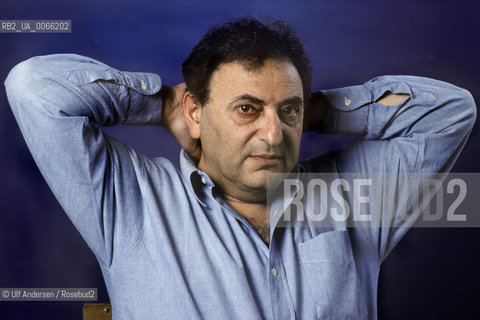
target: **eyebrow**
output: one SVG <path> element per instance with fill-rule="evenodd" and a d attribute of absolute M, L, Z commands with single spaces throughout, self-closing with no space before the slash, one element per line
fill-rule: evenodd
<path fill-rule="evenodd" d="M 248 101 L 252 103 L 264 105 L 265 101 L 263 100 L 248 94 L 244 94 L 232 100 L 232 104 L 242 101 Z M 277 105 L 281 107 L 281 106 L 293 104 L 303 104 L 303 99 L 298 96 L 294 96 L 280 101 Z"/>

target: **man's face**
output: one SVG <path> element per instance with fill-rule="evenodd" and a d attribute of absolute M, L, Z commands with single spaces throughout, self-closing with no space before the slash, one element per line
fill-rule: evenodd
<path fill-rule="evenodd" d="M 264 198 L 268 173 L 291 171 L 298 159 L 303 121 L 303 88 L 300 76 L 291 62 L 274 59 L 267 59 L 263 66 L 257 69 L 246 69 L 242 63 L 237 61 L 223 64 L 213 73 L 211 79 L 209 100 L 199 111 L 202 153 L 198 167 L 204 171 L 230 196 L 243 201 L 255 201 Z"/>

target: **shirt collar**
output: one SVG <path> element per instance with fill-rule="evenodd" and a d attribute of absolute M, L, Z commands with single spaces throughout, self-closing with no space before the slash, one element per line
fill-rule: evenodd
<path fill-rule="evenodd" d="M 199 171 L 196 166 L 195 162 L 190 158 L 183 148 L 182 148 L 179 155 L 180 159 L 180 165 L 181 171 L 184 176 L 187 180 L 190 180 L 191 174 L 195 172 Z"/>
<path fill-rule="evenodd" d="M 204 172 L 198 169 L 194 160 L 187 154 L 182 147 L 180 154 L 180 168 L 183 175 L 186 180 L 189 181 L 192 188 L 198 201 L 204 206 L 206 206 L 204 187 L 209 187 L 210 191 L 215 185 L 209 176 Z"/>
<path fill-rule="evenodd" d="M 202 178 L 204 178 L 206 182 L 204 182 L 205 185 L 214 187 L 213 186 L 215 185 L 208 175 L 204 172 L 198 169 L 197 165 L 193 159 L 186 153 L 184 149 L 182 149 L 180 153 L 180 165 L 182 173 L 186 179 L 190 180 L 192 175 L 193 174 L 197 174 Z"/>
<path fill-rule="evenodd" d="M 267 201 L 270 208 L 270 232 L 271 238 L 277 225 L 284 213 L 286 209 L 290 204 L 299 190 L 299 184 L 305 174 L 305 170 L 303 166 L 297 163 L 291 173 L 287 174 L 283 181 L 273 192 L 268 195 Z M 285 179 L 293 180 L 295 183 L 292 187 L 288 189 L 288 194 L 285 193 L 284 187 Z"/>

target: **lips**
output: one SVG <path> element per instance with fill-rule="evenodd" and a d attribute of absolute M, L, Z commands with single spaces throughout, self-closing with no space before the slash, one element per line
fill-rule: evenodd
<path fill-rule="evenodd" d="M 280 163 L 282 156 L 275 154 L 265 153 L 261 153 L 263 154 L 258 154 L 250 155 L 250 158 L 255 161 L 266 165 L 274 165 Z"/>

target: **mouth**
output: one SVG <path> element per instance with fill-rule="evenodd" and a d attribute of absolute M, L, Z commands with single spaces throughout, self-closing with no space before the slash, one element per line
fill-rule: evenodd
<path fill-rule="evenodd" d="M 250 155 L 249 158 L 261 164 L 266 165 L 276 165 L 280 163 L 282 161 L 283 157 L 279 155 L 275 154 L 263 153 L 262 154 L 258 154 Z"/>

